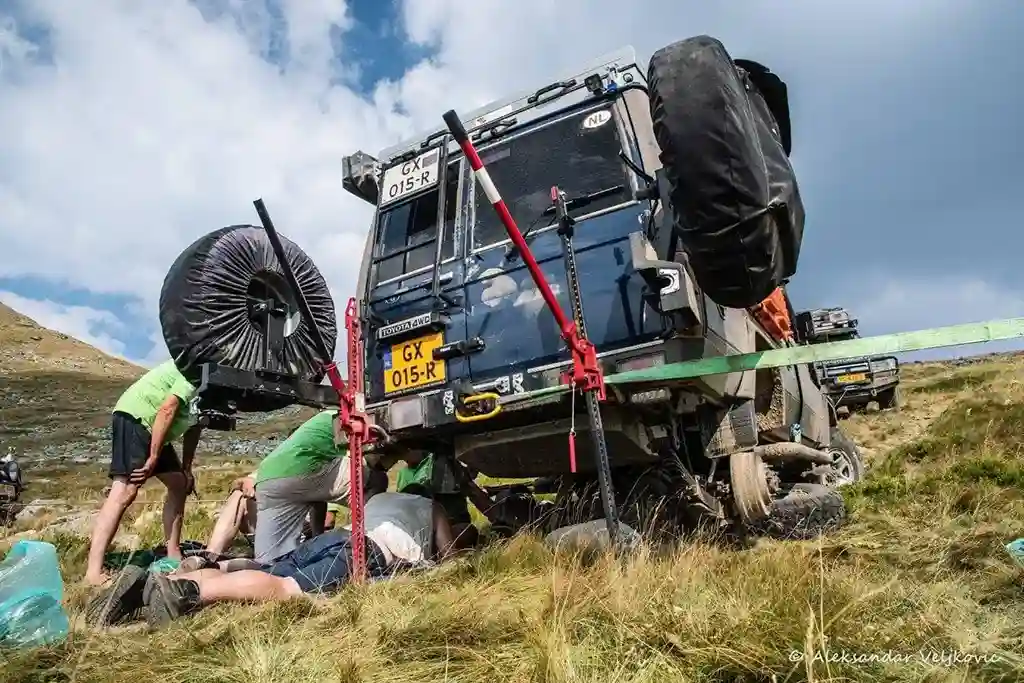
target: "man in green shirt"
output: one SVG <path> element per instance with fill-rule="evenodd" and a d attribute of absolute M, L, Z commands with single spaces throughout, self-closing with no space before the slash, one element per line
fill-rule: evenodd
<path fill-rule="evenodd" d="M 171 359 L 150 370 L 124 392 L 114 407 L 111 421 L 112 455 L 109 470 L 112 485 L 98 515 L 92 535 L 85 580 L 92 585 L 100 585 L 109 578 L 103 572 L 104 556 L 117 531 L 126 510 L 134 501 L 141 486 L 151 477 L 156 477 L 167 488 L 163 511 L 163 526 L 168 558 L 181 561 L 180 537 L 186 499 L 194 484 L 192 465 L 201 430 L 191 419 L 189 403 L 197 391 L 180 373 Z M 171 442 L 182 438 L 182 461 L 178 459 Z"/>
<path fill-rule="evenodd" d="M 340 427 L 337 410 L 324 410 L 306 421 L 260 463 L 255 479 L 257 517 L 254 541 L 254 560 L 266 564 L 298 547 L 307 512 L 314 506 L 312 517 L 314 535 L 322 531 L 326 502 L 338 502 L 347 506 L 350 489 L 348 448 L 346 439 Z M 362 485 L 366 485 L 371 467 L 365 467 Z M 373 469 L 387 469 L 374 458 Z"/>

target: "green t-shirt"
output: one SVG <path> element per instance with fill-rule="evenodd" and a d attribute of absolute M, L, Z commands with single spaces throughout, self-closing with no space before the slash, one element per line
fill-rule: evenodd
<path fill-rule="evenodd" d="M 326 463 L 339 457 L 347 455 L 348 449 L 347 444 L 335 446 L 333 420 L 338 410 L 327 410 L 319 413 L 308 420 L 295 430 L 290 436 L 261 461 L 256 474 L 256 484 L 271 479 L 307 475 L 317 471 Z"/>
<path fill-rule="evenodd" d="M 420 463 L 414 467 L 407 465 L 398 471 L 396 486 L 396 492 L 403 492 L 412 487 L 419 486 L 426 491 L 430 491 L 433 487 L 433 455 L 428 455 L 422 459 Z"/>
<path fill-rule="evenodd" d="M 168 396 L 173 394 L 181 400 L 178 410 L 165 438 L 164 444 L 178 439 L 191 425 L 192 421 L 188 404 L 196 393 L 196 389 L 180 373 L 171 359 L 153 368 L 140 378 L 125 391 L 113 408 L 113 412 L 122 412 L 135 417 L 151 431 L 157 412 Z"/>

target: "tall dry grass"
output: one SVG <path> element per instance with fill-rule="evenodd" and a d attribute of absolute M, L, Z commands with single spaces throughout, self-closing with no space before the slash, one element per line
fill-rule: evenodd
<path fill-rule="evenodd" d="M 220 605 L 151 635 L 138 625 L 101 632 L 86 628 L 79 613 L 85 596 L 73 587 L 69 604 L 76 623 L 68 643 L 36 652 L 4 655 L 0 681 L 290 682 L 295 681 L 530 681 L 560 683 L 583 681 L 1024 681 L 1024 571 L 1011 562 L 1002 545 L 1024 534 L 1024 461 L 1020 439 L 1024 429 L 1024 361 L 1010 358 L 963 368 L 932 366 L 909 371 L 906 407 L 899 413 L 858 414 L 842 424 L 869 450 L 869 477 L 847 492 L 852 521 L 841 531 L 814 542 L 763 542 L 740 552 L 697 541 L 663 553 L 647 548 L 626 559 L 553 553 L 535 538 L 520 537 L 424 574 L 347 590 L 329 600 L 266 605 Z M 61 549 L 66 579 L 76 581 L 84 561 L 85 539 L 63 535 L 53 539 Z M 196 530 L 210 521 L 192 517 Z"/>

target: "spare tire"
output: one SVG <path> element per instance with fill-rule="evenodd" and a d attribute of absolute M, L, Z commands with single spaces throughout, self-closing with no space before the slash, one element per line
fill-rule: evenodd
<path fill-rule="evenodd" d="M 271 298 L 287 307 L 282 370 L 305 381 L 319 383 L 324 375 L 322 361 L 264 229 L 248 225 L 236 225 L 219 229 L 196 240 L 177 257 L 164 280 L 159 301 L 160 322 L 167 347 L 178 368 L 189 381 L 198 386 L 202 364 L 211 363 L 247 371 L 261 369 L 264 365 L 262 350 L 264 336 L 252 308 L 254 302 Z M 324 279 L 311 259 L 296 244 L 281 236 L 284 252 L 326 345 L 333 355 L 337 338 L 337 325 L 333 297 Z M 275 411 L 289 403 L 256 396 L 239 396 L 236 404 L 239 412 Z"/>
<path fill-rule="evenodd" d="M 707 35 L 686 39 L 657 51 L 651 59 L 648 72 L 651 116 L 672 203 L 674 226 L 701 288 L 715 302 L 725 307 L 746 308 L 757 305 L 795 273 L 804 226 L 804 209 L 788 154 L 791 136 L 785 84 L 760 64 L 742 61 L 751 71 L 736 65 L 721 43 Z M 770 90 L 771 108 L 754 82 Z M 772 108 L 784 122 L 776 121 Z"/>

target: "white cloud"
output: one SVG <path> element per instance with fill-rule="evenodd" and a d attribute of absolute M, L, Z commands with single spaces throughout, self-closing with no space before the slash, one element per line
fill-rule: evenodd
<path fill-rule="evenodd" d="M 31 318 L 39 325 L 74 337 L 112 355 L 124 358 L 125 345 L 113 336 L 119 331 L 123 331 L 123 323 L 111 312 L 82 306 L 67 306 L 48 300 L 29 299 L 7 291 L 0 290 L 0 302 Z"/>
<path fill-rule="evenodd" d="M 420 129 L 440 126 L 440 113 L 453 107 L 463 112 L 515 90 L 537 87 L 624 44 L 633 43 L 642 59 L 666 42 L 703 32 L 720 35 L 734 53 L 760 57 L 781 72 L 813 59 L 811 68 L 848 70 L 849 59 L 867 57 L 879 64 L 938 24 L 952 24 L 970 3 L 924 2 L 797 3 L 794 7 L 657 0 L 627 7 L 609 0 L 518 0 L 407 0 L 400 5 L 411 39 L 436 46 L 437 55 L 412 67 L 398 81 L 382 83 L 368 99 L 345 86 L 347 65 L 332 65 L 331 33 L 352 25 L 344 0 L 287 0 L 283 3 L 291 60 L 282 68 L 263 59 L 281 37 L 265 2 L 257 0 L 198 0 L 211 20 L 186 1 L 132 2 L 128 0 L 15 0 L 22 19 L 48 28 L 52 63 L 39 57 L 7 16 L 0 19 L 0 277 L 35 276 L 66 280 L 92 292 L 137 295 L 153 324 L 154 358 L 164 357 L 155 315 L 161 281 L 176 254 L 200 235 L 228 224 L 257 221 L 250 201 L 262 195 L 282 233 L 304 247 L 315 259 L 336 296 L 339 315 L 354 284 L 371 209 L 340 189 L 340 158 L 358 149 L 373 153 Z"/>
<path fill-rule="evenodd" d="M 996 287 L 976 277 L 954 275 L 949 277 L 911 280 L 896 278 L 866 278 L 867 286 L 861 289 L 859 299 L 851 304 L 851 312 L 861 320 L 862 334 L 882 334 L 1024 316 L 1024 291 Z M 979 344 L 911 354 L 907 354 L 907 359 L 943 357 L 1010 350 L 1024 350 L 1024 339 Z"/>

